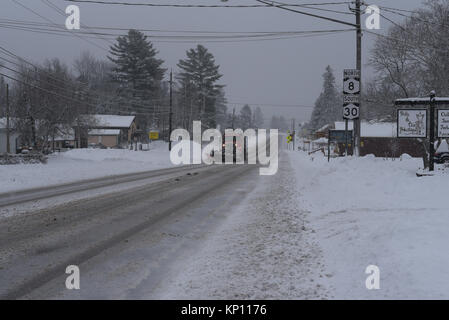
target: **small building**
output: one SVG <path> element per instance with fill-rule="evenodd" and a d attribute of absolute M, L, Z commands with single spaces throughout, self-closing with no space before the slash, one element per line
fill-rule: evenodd
<path fill-rule="evenodd" d="M 109 115 L 103 115 L 98 114 L 94 115 L 85 116 L 88 118 L 87 125 L 87 140 L 88 144 L 97 144 L 112 148 L 120 146 L 126 146 L 132 143 L 137 131 L 137 128 L 135 120 L 135 116 Z"/>
<path fill-rule="evenodd" d="M 361 122 L 361 141 L 360 155 L 362 156 L 372 154 L 378 157 L 382 157 L 395 158 L 399 157 L 403 154 L 408 154 L 413 157 L 422 157 L 425 153 L 422 143 L 417 138 L 397 138 L 397 124 L 390 122 Z M 335 130 L 345 130 L 345 122 L 341 121 L 342 122 L 335 122 Z M 353 130 L 353 122 L 349 121 L 348 126 L 348 130 Z M 344 145 L 339 146 L 339 150 L 344 150 Z M 349 153 L 352 154 L 352 146 L 351 144 Z"/>
<path fill-rule="evenodd" d="M 119 144 L 119 138 L 121 133 L 119 129 L 92 129 L 88 131 L 88 144 L 91 145 L 101 145 L 105 147 L 112 148 L 117 147 Z"/>
<path fill-rule="evenodd" d="M 5 118 L 0 118 L 0 153 L 6 153 L 7 151 L 7 119 Z M 14 130 L 13 125 L 13 121 L 14 120 L 10 119 L 10 131 L 9 133 L 10 153 L 17 153 L 17 149 L 19 145 L 19 134 Z"/>
<path fill-rule="evenodd" d="M 49 142 L 52 146 L 53 149 L 53 140 L 54 142 L 54 149 L 60 150 L 63 149 L 70 149 L 75 147 L 76 143 L 75 134 L 75 130 L 71 129 L 73 128 L 67 129 L 63 129 L 62 127 L 58 127 L 60 128 L 57 128 L 57 133 L 55 134 L 54 141 L 52 137 L 51 136 Z"/>

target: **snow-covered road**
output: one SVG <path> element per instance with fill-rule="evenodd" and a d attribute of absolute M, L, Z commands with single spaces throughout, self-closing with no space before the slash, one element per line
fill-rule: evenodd
<path fill-rule="evenodd" d="M 252 182 L 252 191 L 238 207 L 232 209 L 223 224 L 203 243 L 195 254 L 174 266 L 170 276 L 161 285 L 160 289 L 153 293 L 149 298 L 178 299 L 321 299 L 330 298 L 325 288 L 326 276 L 319 245 L 313 241 L 311 236 L 315 231 L 306 225 L 307 213 L 300 207 L 296 190 L 296 177 L 288 156 L 282 156 L 278 174 L 273 176 L 261 176 Z"/>
<path fill-rule="evenodd" d="M 0 295 L 7 297 L 76 299 L 82 298 L 195 299 L 388 299 L 449 298 L 449 255 L 446 248 L 449 241 L 449 206 L 446 199 L 448 175 L 442 171 L 433 177 L 416 178 L 420 160 L 407 157 L 394 161 L 370 157 L 333 159 L 330 163 L 321 155 L 310 156 L 305 153 L 286 151 L 281 156 L 278 174 L 271 176 L 259 176 L 257 166 L 214 166 L 164 181 L 158 181 L 31 213 L 0 219 Z M 79 264 L 81 271 L 81 290 L 71 291 L 65 289 L 64 265 Z M 380 270 L 380 290 L 367 290 L 365 268 L 375 264 Z"/>
<path fill-rule="evenodd" d="M 333 159 L 330 164 L 321 154 L 311 157 L 305 153 L 287 152 L 287 157 L 283 157 L 278 175 L 271 177 L 260 177 L 253 191 L 237 210 L 233 211 L 226 221 L 190 260 L 181 263 L 161 290 L 157 298 L 286 299 L 449 299 L 449 254 L 447 248 L 449 241 L 449 205 L 447 201 L 448 175 L 441 171 L 434 177 L 417 178 L 415 174 L 422 161 L 405 156 L 394 161 L 368 156 L 363 158 Z M 366 286 L 366 267 L 376 265 L 380 271 L 380 290 L 368 290 Z"/>

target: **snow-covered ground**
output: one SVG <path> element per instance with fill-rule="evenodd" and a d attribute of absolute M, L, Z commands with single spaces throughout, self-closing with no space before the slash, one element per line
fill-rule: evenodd
<path fill-rule="evenodd" d="M 333 160 L 328 164 L 325 158 L 317 157 L 312 162 L 310 157 L 301 153 L 290 153 L 290 159 L 296 170 L 296 174 L 300 207 L 308 211 L 306 224 L 315 230 L 313 238 L 320 245 L 328 275 L 327 287 L 335 298 L 392 298 L 408 299 L 421 298 L 449 298 L 449 252 L 447 248 L 449 241 L 449 204 L 447 200 L 447 192 L 449 185 L 449 175 L 441 173 L 433 177 L 416 178 L 416 171 L 422 164 L 422 160 L 404 157 L 402 161 L 385 160 L 368 156 L 363 158 L 341 158 Z M 364 273 L 367 265 L 377 265 L 380 269 L 380 290 L 366 290 L 365 281 L 368 276 Z"/>
<path fill-rule="evenodd" d="M 76 149 L 49 156 L 47 164 L 28 164 L 6 165 L 0 166 L 0 175 L 1 179 L 0 188 L 0 193 L 16 190 L 41 187 L 106 176 L 159 169 L 173 166 L 171 162 L 167 144 L 162 142 L 154 142 L 149 151 L 133 151 L 125 149 Z"/>
<path fill-rule="evenodd" d="M 261 177 L 254 191 L 211 237 L 198 252 L 175 268 L 157 297 L 164 298 L 207 298 L 230 299 L 234 298 L 267 299 L 386 299 L 449 298 L 449 254 L 447 247 L 449 240 L 449 204 L 447 198 L 449 175 L 443 173 L 433 177 L 417 178 L 416 173 L 423 161 L 405 156 L 400 160 L 393 161 L 370 157 L 333 159 L 329 164 L 323 156 L 311 157 L 301 152 L 287 152 L 277 175 L 273 177 Z M 380 268 L 380 290 L 367 290 L 365 283 L 368 275 L 364 272 L 370 264 Z"/>

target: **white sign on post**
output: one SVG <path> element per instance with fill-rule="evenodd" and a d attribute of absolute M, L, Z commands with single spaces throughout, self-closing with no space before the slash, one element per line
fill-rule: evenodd
<path fill-rule="evenodd" d="M 344 72 L 343 89 L 343 93 L 346 95 L 356 95 L 360 94 L 360 70 L 354 69 L 345 69 Z"/>
<path fill-rule="evenodd" d="M 344 95 L 343 108 L 343 118 L 346 119 L 351 120 L 359 118 L 360 108 L 359 109 L 360 99 L 358 95 Z"/>
<path fill-rule="evenodd" d="M 427 109 L 398 109 L 397 126 L 397 136 L 400 138 L 427 138 Z"/>
<path fill-rule="evenodd" d="M 445 110 L 438 110 L 438 125 L 437 123 L 438 129 L 438 138 L 449 138 L 449 109 Z"/>

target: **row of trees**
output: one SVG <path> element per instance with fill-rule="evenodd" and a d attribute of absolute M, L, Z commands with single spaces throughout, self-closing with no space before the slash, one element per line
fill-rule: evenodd
<path fill-rule="evenodd" d="M 431 90 L 435 90 L 438 96 L 449 96 L 449 0 L 435 0 L 426 2 L 423 8 L 417 10 L 407 19 L 390 27 L 386 34 L 378 38 L 371 53 L 369 64 L 376 70 L 376 77 L 366 85 L 364 106 L 362 110 L 363 116 L 369 119 L 395 119 L 394 110 L 391 106 L 394 99 L 418 96 L 428 96 Z"/>
<path fill-rule="evenodd" d="M 433 0 L 425 3 L 423 8 L 417 10 L 402 22 L 393 24 L 385 34 L 378 37 L 370 54 L 369 65 L 375 70 L 375 77 L 364 84 L 361 114 L 364 120 L 395 121 L 395 110 L 392 106 L 395 99 L 417 96 L 428 96 L 431 90 L 435 90 L 438 96 L 449 96 L 449 0 Z M 311 119 L 307 126 L 308 129 L 315 130 L 342 118 L 341 113 L 342 96 L 335 84 L 335 78 L 329 65 L 323 75 L 323 89 L 315 104 Z"/>
<path fill-rule="evenodd" d="M 112 45 L 106 60 L 98 59 L 86 51 L 74 61 L 72 69 L 65 65 L 58 59 L 49 60 L 40 65 L 32 64 L 21 59 L 7 69 L 13 71 L 16 82 L 12 83 L 10 92 L 12 116 L 17 119 L 15 125 L 21 133 L 25 143 L 36 146 L 38 138 L 49 142 L 52 136 L 68 133 L 70 127 L 79 125 L 79 115 L 97 113 L 108 114 L 137 115 L 138 127 L 145 132 L 151 129 L 158 129 L 168 138 L 169 98 L 170 87 L 168 70 L 163 67 L 164 61 L 158 57 L 158 52 L 144 34 L 136 30 L 130 30 L 126 35 L 118 37 L 116 42 Z M 237 115 L 228 113 L 224 85 L 219 83 L 222 75 L 213 55 L 202 44 L 186 51 L 186 57 L 178 62 L 173 85 L 173 127 L 182 127 L 190 130 L 194 120 L 201 120 L 205 128 L 220 127 L 224 129 L 231 126 L 247 128 L 263 126 L 263 114 L 259 107 L 253 112 L 249 106 L 244 106 Z M 0 90 L 4 91 L 4 80 L 0 78 Z M 1 100 L 1 106 L 6 104 Z"/>

